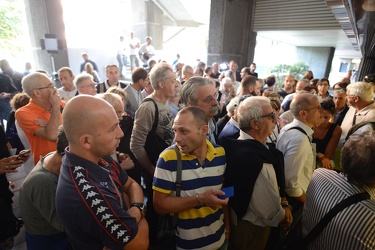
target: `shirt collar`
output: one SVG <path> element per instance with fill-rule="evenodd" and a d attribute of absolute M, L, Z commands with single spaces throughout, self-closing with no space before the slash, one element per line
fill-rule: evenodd
<path fill-rule="evenodd" d="M 215 157 L 217 155 L 217 151 L 209 140 L 206 139 L 207 150 L 206 157 L 207 160 L 212 161 Z M 198 158 L 194 155 L 188 154 L 186 154 L 180 151 L 182 157 L 183 157 L 188 160 L 192 160 Z"/>
<path fill-rule="evenodd" d="M 308 126 L 304 123 L 300 121 L 299 120 L 294 118 L 293 122 L 290 124 L 296 125 L 300 127 L 306 132 L 309 137 L 311 137 L 311 135 L 312 135 L 314 131 Z"/>

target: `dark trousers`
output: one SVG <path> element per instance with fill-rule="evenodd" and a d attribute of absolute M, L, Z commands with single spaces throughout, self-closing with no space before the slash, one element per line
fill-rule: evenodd
<path fill-rule="evenodd" d="M 158 221 L 158 215 L 155 210 L 153 204 L 153 193 L 152 186 L 153 176 L 152 176 L 146 171 L 142 171 L 143 176 L 145 185 L 146 185 L 146 190 L 145 194 L 147 198 L 147 204 L 146 202 L 147 207 L 145 217 L 148 223 L 149 227 L 149 236 L 150 246 L 154 245 L 155 246 L 157 242 Z"/>

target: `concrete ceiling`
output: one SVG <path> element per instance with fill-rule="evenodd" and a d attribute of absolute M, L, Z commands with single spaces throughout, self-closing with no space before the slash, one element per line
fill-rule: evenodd
<path fill-rule="evenodd" d="M 357 42 L 353 35 L 353 31 L 351 27 L 343 4 L 343 0 L 256 0 L 255 5 L 254 21 L 253 30 L 259 35 L 274 40 L 297 46 L 328 47 L 335 47 L 335 56 L 343 58 L 361 58 L 362 56 L 358 48 Z M 195 0 L 153 0 L 163 11 L 167 18 L 164 18 L 165 24 L 174 26 L 187 27 L 196 27 L 203 23 L 197 22 L 191 16 L 197 12 L 201 11 L 203 15 L 207 15 L 208 11 L 203 9 L 195 8 L 193 13 L 186 6 L 196 5 Z M 208 2 L 211 0 L 198 0 L 202 2 Z"/>
<path fill-rule="evenodd" d="M 328 47 L 336 47 L 335 56 L 343 58 L 360 58 L 362 57 L 355 40 L 350 34 L 354 32 L 348 24 L 349 20 L 342 0 L 257 0 L 254 15 L 254 26 L 253 30 L 260 36 L 266 37 L 273 40 L 282 42 L 297 46 Z"/>

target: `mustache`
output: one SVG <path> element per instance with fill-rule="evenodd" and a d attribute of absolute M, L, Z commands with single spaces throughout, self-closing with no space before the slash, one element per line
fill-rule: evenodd
<path fill-rule="evenodd" d="M 220 110 L 220 106 L 218 104 L 217 106 L 210 108 L 209 112 L 210 110 L 210 113 L 218 112 Z"/>

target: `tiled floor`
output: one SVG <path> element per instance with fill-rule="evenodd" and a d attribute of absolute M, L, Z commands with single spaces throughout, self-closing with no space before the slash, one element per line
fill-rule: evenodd
<path fill-rule="evenodd" d="M 12 182 L 15 186 L 13 189 L 14 194 L 13 201 L 13 210 L 16 217 L 20 217 L 19 198 L 19 190 L 27 174 L 26 173 L 23 166 L 22 166 L 18 168 L 18 172 L 16 173 L 7 174 L 7 176 L 8 180 Z M 26 244 L 24 240 L 25 230 L 24 232 L 24 227 L 22 227 L 20 232 L 15 238 L 13 250 L 26 250 Z"/>

